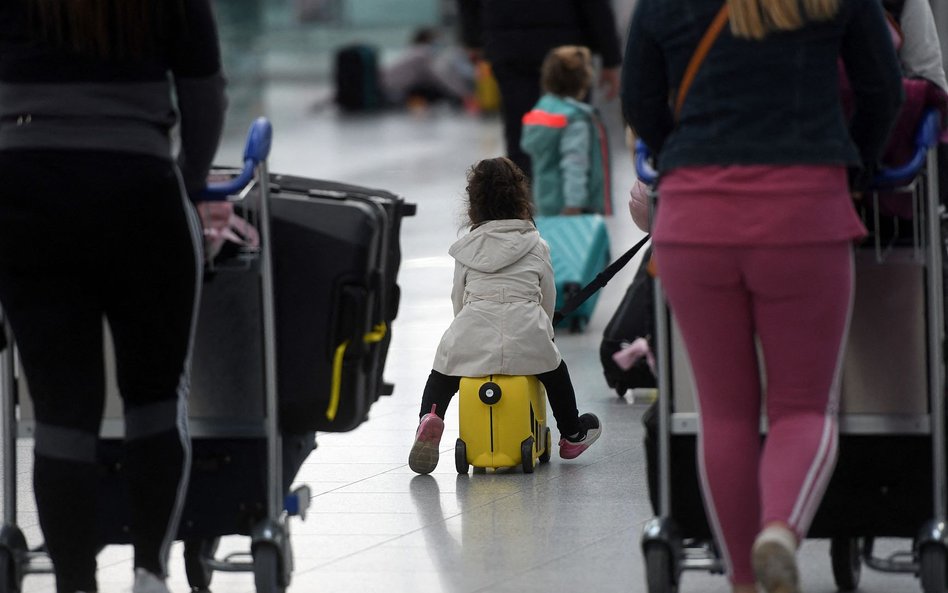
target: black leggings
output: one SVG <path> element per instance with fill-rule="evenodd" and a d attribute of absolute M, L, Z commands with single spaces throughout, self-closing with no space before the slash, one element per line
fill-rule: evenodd
<path fill-rule="evenodd" d="M 493 64 L 493 70 L 498 84 L 502 103 L 501 107 L 506 151 L 509 158 L 520 167 L 529 178 L 532 173 L 531 158 L 520 146 L 523 116 L 535 106 L 541 95 L 541 89 L 538 83 L 540 74 L 540 63 L 532 64 L 517 64 L 505 62 Z"/>
<path fill-rule="evenodd" d="M 537 379 L 544 385 L 553 415 L 557 422 L 557 429 L 561 435 L 573 435 L 582 431 L 574 390 L 565 361 L 561 361 L 560 365 L 554 370 L 536 375 Z M 432 405 L 437 404 L 436 414 L 443 419 L 449 403 L 459 388 L 461 377 L 445 375 L 436 371 L 432 370 L 425 387 L 421 407 L 420 416 L 430 412 Z"/>
<path fill-rule="evenodd" d="M 89 151 L 0 151 L 0 303 L 11 325 L 32 396 L 36 415 L 34 487 L 41 526 L 55 570 L 58 591 L 95 591 L 96 552 L 104 542 L 97 541 L 97 486 L 96 445 L 104 406 L 103 319 L 107 320 L 114 341 L 118 383 L 125 407 L 125 470 L 129 485 L 135 565 L 164 576 L 168 549 L 174 539 L 189 472 L 190 452 L 186 413 L 187 373 L 201 270 L 199 225 L 171 162 L 152 157 Z"/>

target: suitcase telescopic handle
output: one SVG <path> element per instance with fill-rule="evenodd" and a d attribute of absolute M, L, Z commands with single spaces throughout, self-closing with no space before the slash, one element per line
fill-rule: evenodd
<path fill-rule="evenodd" d="M 209 183 L 200 196 L 201 201 L 220 201 L 243 190 L 252 180 L 256 167 L 268 158 L 272 143 L 272 124 L 264 117 L 259 117 L 250 126 L 243 156 L 243 168 L 237 176 L 227 181 Z"/>

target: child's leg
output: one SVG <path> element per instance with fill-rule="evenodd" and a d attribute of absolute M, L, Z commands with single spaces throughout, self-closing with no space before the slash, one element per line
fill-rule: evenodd
<path fill-rule="evenodd" d="M 428 474 L 436 468 L 439 458 L 439 447 L 444 428 L 443 419 L 449 402 L 458 389 L 461 377 L 444 375 L 432 369 L 425 387 L 420 413 L 421 418 L 409 457 L 409 465 L 412 470 L 420 474 Z"/>
<path fill-rule="evenodd" d="M 557 421 L 557 427 L 561 436 L 559 443 L 559 456 L 564 459 L 572 459 L 580 455 L 598 439 L 602 431 L 600 421 L 594 414 L 588 413 L 579 415 L 574 391 L 565 362 L 561 361 L 560 365 L 552 371 L 536 375 L 545 386 L 553 414 Z"/>
<path fill-rule="evenodd" d="M 435 413 L 441 418 L 444 418 L 447 407 L 454 395 L 458 391 L 461 377 L 445 375 L 434 370 L 432 370 L 427 381 L 424 391 L 419 416 L 423 416 L 432 411 L 432 406 L 436 405 Z"/>
<path fill-rule="evenodd" d="M 565 361 L 561 361 L 560 365 L 554 370 L 536 375 L 537 379 L 544 385 L 553 415 L 557 423 L 557 428 L 561 435 L 574 435 L 584 430 L 580 420 L 574 390 Z"/>

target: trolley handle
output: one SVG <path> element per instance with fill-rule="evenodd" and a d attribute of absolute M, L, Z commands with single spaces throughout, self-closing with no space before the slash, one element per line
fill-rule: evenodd
<path fill-rule="evenodd" d="M 924 165 L 928 151 L 938 145 L 940 133 L 940 112 L 934 108 L 929 108 L 924 113 L 915 137 L 915 151 L 911 159 L 901 166 L 889 168 L 882 168 L 876 175 L 874 179 L 874 185 L 890 187 L 915 177 Z"/>
<path fill-rule="evenodd" d="M 650 161 L 651 157 L 651 151 L 641 139 L 637 139 L 635 145 L 635 168 L 638 179 L 650 186 L 654 186 L 658 178 L 658 172 L 655 170 Z"/>
<path fill-rule="evenodd" d="M 931 108 L 925 111 L 915 137 L 915 145 L 916 149 L 911 159 L 901 166 L 881 169 L 874 178 L 874 185 L 890 187 L 906 180 L 914 178 L 925 164 L 927 152 L 938 144 L 940 133 L 940 114 L 937 109 Z M 658 173 L 650 164 L 651 152 L 640 138 L 635 145 L 635 167 L 638 178 L 648 185 L 653 185 L 658 177 Z"/>
<path fill-rule="evenodd" d="M 264 117 L 259 117 L 250 126 L 243 156 L 244 165 L 240 173 L 231 180 L 220 182 L 210 182 L 201 194 L 200 199 L 204 201 L 221 201 L 241 191 L 252 181 L 255 168 L 268 158 L 272 142 L 272 124 Z"/>

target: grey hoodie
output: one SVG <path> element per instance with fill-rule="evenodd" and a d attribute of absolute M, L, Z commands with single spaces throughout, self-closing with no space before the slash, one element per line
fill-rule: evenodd
<path fill-rule="evenodd" d="M 492 374 L 533 375 L 553 370 L 560 364 L 561 356 L 553 341 L 552 317 L 556 295 L 549 249 L 530 220 L 496 220 L 480 225 L 449 248 L 449 253 L 456 261 L 452 296 L 455 318 L 440 342 L 433 365 L 433 369 L 446 375 L 478 377 Z"/>

